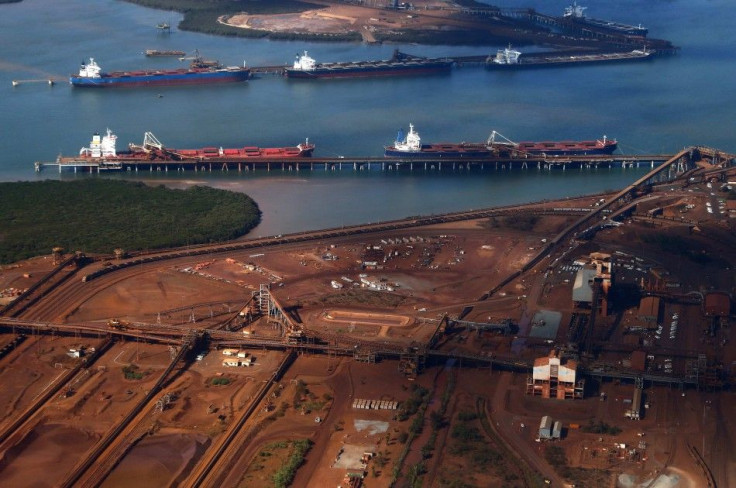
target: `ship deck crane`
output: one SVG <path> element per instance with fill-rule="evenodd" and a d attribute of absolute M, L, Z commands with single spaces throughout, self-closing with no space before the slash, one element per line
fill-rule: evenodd
<path fill-rule="evenodd" d="M 509 145 L 513 147 L 518 147 L 518 143 L 515 142 L 509 139 L 498 132 L 493 130 L 489 136 L 487 142 L 487 146 L 491 147 L 496 144 L 501 145 Z M 497 143 L 496 139 L 497 135 L 501 140 L 501 141 Z"/>

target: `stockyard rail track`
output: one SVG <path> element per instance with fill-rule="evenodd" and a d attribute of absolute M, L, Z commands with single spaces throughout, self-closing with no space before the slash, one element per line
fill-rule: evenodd
<path fill-rule="evenodd" d="M 17 438 L 16 434 L 29 424 L 31 420 L 48 402 L 52 398 L 83 369 L 91 366 L 108 348 L 113 343 L 108 337 L 96 349 L 94 353 L 82 359 L 72 368 L 68 370 L 42 393 L 0 433 L 0 452 L 4 452 L 13 445 L 22 440 Z"/>
<path fill-rule="evenodd" d="M 196 331 L 190 331 L 185 340 L 181 342 L 177 352 L 166 369 L 159 377 L 157 381 L 136 406 L 131 409 L 126 416 L 97 443 L 89 454 L 80 462 L 74 468 L 60 486 L 64 488 L 69 488 L 73 486 L 94 487 L 99 486 L 104 479 L 122 456 L 115 453 L 116 449 L 124 451 L 122 444 L 126 439 L 126 434 L 135 434 L 130 431 L 129 426 L 138 415 L 154 398 L 162 389 L 170 374 L 177 365 L 181 361 L 194 345 L 197 339 Z M 90 467 L 97 462 L 94 469 L 90 472 Z M 109 453 L 105 451 L 115 443 Z"/>
<path fill-rule="evenodd" d="M 206 460 L 199 463 L 195 472 L 184 482 L 183 486 L 195 488 L 204 487 L 219 487 L 220 478 L 227 473 L 229 465 L 237 460 L 238 451 L 243 445 L 250 434 L 248 430 L 244 428 L 249 419 L 270 389 L 283 375 L 296 358 L 296 354 L 292 350 L 287 353 L 271 376 L 261 387 L 248 406 L 228 430 L 227 434 L 221 439 L 216 448 L 208 451 Z"/>
<path fill-rule="evenodd" d="M 41 279 L 30 287 L 14 300 L 3 307 L 0 311 L 0 316 L 12 316 L 19 315 L 47 293 L 71 276 L 75 271 L 80 258 L 78 255 L 71 255 L 60 263 Z M 73 265 L 75 267 L 71 270 L 66 269 Z"/>

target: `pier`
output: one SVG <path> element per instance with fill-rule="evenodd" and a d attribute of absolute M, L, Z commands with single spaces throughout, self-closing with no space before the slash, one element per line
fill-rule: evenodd
<path fill-rule="evenodd" d="M 51 167 L 61 172 L 65 171 L 95 173 L 124 171 L 129 172 L 230 172 L 243 173 L 259 171 L 272 172 L 326 171 L 379 171 L 470 172 L 524 170 L 570 170 L 654 167 L 668 160 L 672 155 L 619 155 L 565 156 L 527 155 L 512 157 L 457 158 L 438 157 L 432 158 L 342 157 L 320 158 L 305 157 L 295 158 L 255 158 L 247 160 L 236 160 L 216 157 L 203 159 L 128 161 L 121 160 L 107 161 L 103 158 L 58 158 L 53 162 L 34 162 L 36 173 Z"/>

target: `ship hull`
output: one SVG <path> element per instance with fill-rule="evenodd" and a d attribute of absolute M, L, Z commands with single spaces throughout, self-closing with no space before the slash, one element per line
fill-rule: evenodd
<path fill-rule="evenodd" d="M 473 159 L 489 157 L 493 152 L 482 144 L 428 144 L 421 146 L 421 150 L 417 151 L 405 151 L 399 150 L 392 146 L 385 148 L 384 156 L 392 158 L 405 158 L 420 159 L 445 158 L 460 159 L 464 158 Z"/>
<path fill-rule="evenodd" d="M 541 143 L 533 142 L 520 142 L 516 148 L 517 151 L 530 154 L 539 155 L 543 154 L 549 156 L 572 156 L 595 155 L 611 155 L 617 148 L 617 141 L 608 141 L 604 144 L 601 144 L 597 141 L 567 142 L 562 142 Z"/>
<path fill-rule="evenodd" d="M 486 62 L 486 68 L 496 70 L 506 70 L 527 69 L 551 67 L 561 67 L 587 65 L 594 65 L 625 62 L 644 61 L 652 58 L 652 52 L 641 52 L 596 54 L 587 54 L 572 56 L 535 56 L 521 57 L 518 63 L 498 63 L 491 61 Z"/>
<path fill-rule="evenodd" d="M 433 74 L 447 72 L 452 68 L 452 61 L 436 61 L 438 62 L 418 63 L 388 63 L 385 65 L 365 63 L 349 66 L 336 64 L 328 66 L 319 67 L 311 71 L 288 68 L 284 71 L 288 78 L 304 79 L 331 78 L 347 78 L 393 76 Z"/>
<path fill-rule="evenodd" d="M 616 34 L 640 37 L 646 37 L 648 33 L 648 29 L 643 27 L 629 25 L 608 21 L 584 17 L 582 18 L 573 18 L 569 21 L 581 27 L 591 27 Z"/>
<path fill-rule="evenodd" d="M 70 76 L 70 83 L 76 87 L 91 87 L 95 88 L 116 87 L 130 87 L 194 85 L 220 83 L 242 82 L 248 80 L 250 76 L 250 70 L 246 68 L 234 68 L 232 69 L 220 69 L 212 71 L 191 71 L 185 70 L 169 72 L 131 72 L 103 74 L 100 78 L 86 77 L 74 75 Z"/>

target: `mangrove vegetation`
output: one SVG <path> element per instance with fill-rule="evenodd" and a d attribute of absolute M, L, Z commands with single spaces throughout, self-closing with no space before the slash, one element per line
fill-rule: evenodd
<path fill-rule="evenodd" d="M 7 263 L 43 254 L 50 254 L 53 247 L 59 246 L 71 252 L 79 250 L 88 253 L 112 253 L 114 249 L 121 248 L 129 251 L 173 247 L 229 240 L 244 235 L 259 223 L 261 213 L 255 202 L 245 194 L 198 186 L 183 190 L 132 182 L 101 179 L 85 179 L 76 181 L 49 181 L 0 183 L 0 263 Z"/>

